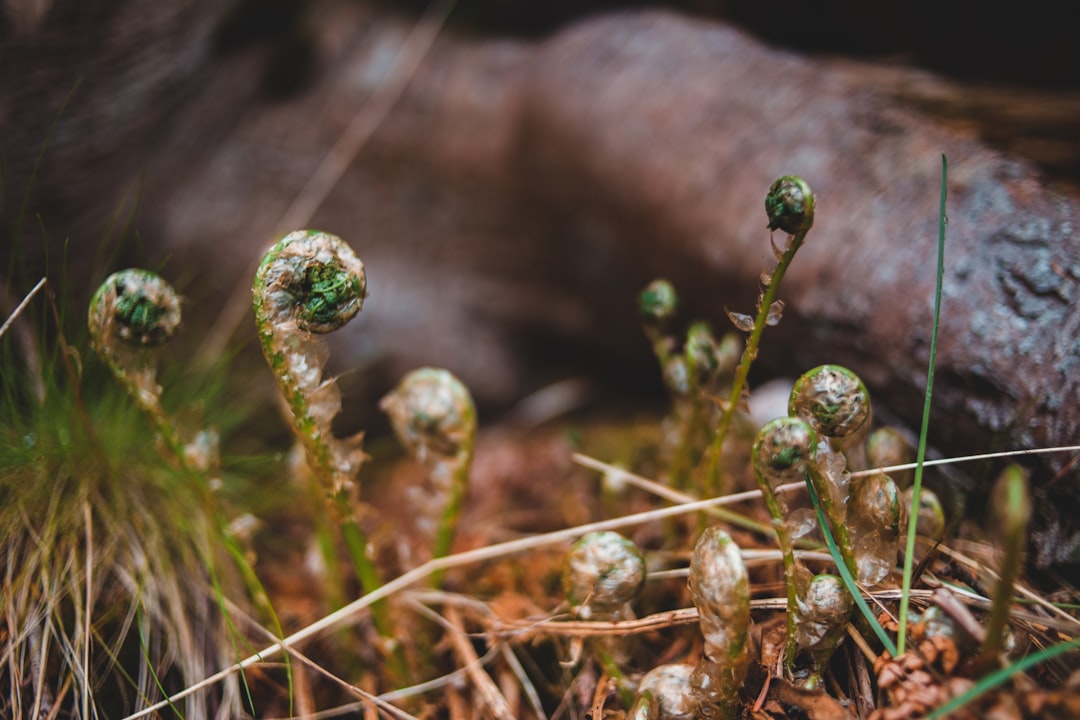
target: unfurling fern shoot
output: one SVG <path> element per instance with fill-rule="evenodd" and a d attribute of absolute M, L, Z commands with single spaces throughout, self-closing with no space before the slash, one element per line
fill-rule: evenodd
<path fill-rule="evenodd" d="M 991 497 L 990 508 L 998 536 L 1000 557 L 997 582 L 994 588 L 991 609 L 986 625 L 986 636 L 979 650 L 980 662 L 988 667 L 995 661 L 1002 648 L 1014 592 L 1014 587 L 1022 568 L 1023 555 L 1032 510 L 1027 472 L 1017 464 L 1010 464 L 1002 472 L 996 482 Z"/>
<path fill-rule="evenodd" d="M 686 663 L 673 663 L 661 665 L 651 670 L 643 676 L 639 686 L 637 698 L 627 715 L 627 720 L 696 720 L 697 704 L 690 690 L 690 679 L 696 666 Z"/>
<path fill-rule="evenodd" d="M 160 402 L 162 390 L 156 381 L 156 362 L 154 351 L 173 337 L 181 322 L 180 298 L 171 285 L 155 273 L 140 269 L 128 269 L 111 274 L 95 292 L 89 307 L 88 324 L 92 345 L 117 380 L 149 418 L 169 451 L 183 467 L 198 471 L 206 471 L 217 457 L 217 436 L 211 432 L 200 432 L 187 442 L 163 409 Z"/>
<path fill-rule="evenodd" d="M 781 230 L 789 234 L 788 242 L 782 250 L 770 239 L 777 266 L 770 272 L 762 272 L 762 287 L 757 303 L 756 317 L 728 311 L 728 316 L 738 329 L 749 334 L 739 365 L 736 369 L 730 394 L 723 407 L 716 431 L 704 462 L 706 491 L 719 490 L 719 468 L 725 437 L 742 399 L 751 365 L 757 356 L 761 336 L 766 326 L 776 325 L 780 321 L 784 303 L 776 299 L 781 280 L 813 224 L 815 205 L 813 193 L 804 179 L 794 176 L 785 176 L 776 180 L 769 189 L 765 201 L 769 230 Z"/>
<path fill-rule="evenodd" d="M 789 413 L 806 421 L 821 436 L 828 438 L 842 449 L 862 444 L 850 439 L 862 436 L 870 423 L 871 405 L 869 394 L 862 380 L 852 370 L 836 365 L 823 365 L 807 371 L 795 382 L 789 400 Z M 832 443 L 818 449 L 816 461 L 808 466 L 809 475 L 814 485 L 846 565 L 854 574 L 856 566 L 852 542 L 848 531 L 847 502 L 849 494 L 847 467 L 847 459 L 831 451 Z"/>
<path fill-rule="evenodd" d="M 360 311 L 366 292 L 366 279 L 363 264 L 339 237 L 315 231 L 299 231 L 288 234 L 266 253 L 257 271 L 253 288 L 253 304 L 257 328 L 262 348 L 292 413 L 293 428 L 304 447 L 308 463 L 324 484 L 329 495 L 355 499 L 355 478 L 364 457 L 357 444 L 339 442 L 331 432 L 331 421 L 340 410 L 340 393 L 334 379 L 324 379 L 322 373 L 328 353 L 318 335 L 335 330 L 350 321 Z"/>
<path fill-rule="evenodd" d="M 697 321 L 688 328 L 681 349 L 675 336 L 667 332 L 678 306 L 678 296 L 670 282 L 661 278 L 653 281 L 642 290 L 637 298 L 644 331 L 660 364 L 664 381 L 672 400 L 671 415 L 663 421 L 664 447 L 670 453 L 669 482 L 673 487 L 687 487 L 694 452 L 707 445 L 713 416 L 711 403 L 706 407 L 705 397 L 715 392 L 721 378 L 733 372 L 738 356 L 738 338 L 730 333 L 719 341 L 715 338 L 709 324 Z"/>
<path fill-rule="evenodd" d="M 380 406 L 388 415 L 398 439 L 426 470 L 431 486 L 429 495 L 422 500 L 425 506 L 414 509 L 418 514 L 435 522 L 433 557 L 443 557 L 450 552 L 457 523 L 468 487 L 477 427 L 475 406 L 468 390 L 460 380 L 448 371 L 434 368 L 421 368 L 406 375 L 394 390 L 382 399 Z"/>
<path fill-rule="evenodd" d="M 688 584 L 692 600 L 699 613 L 699 624 L 704 640 L 703 656 L 696 665 L 689 679 L 690 693 L 695 702 L 697 718 L 730 720 L 738 716 L 740 690 L 744 682 L 749 662 L 748 635 L 750 620 L 750 591 L 748 575 L 738 546 L 725 531 L 711 526 L 701 534 L 691 558 Z"/>
<path fill-rule="evenodd" d="M 691 557 L 688 583 L 692 600 L 699 614 L 699 624 L 704 640 L 703 655 L 696 664 L 681 663 L 661 665 L 648 672 L 639 685 L 637 697 L 627 717 L 636 720 L 689 720 L 695 718 L 710 720 L 730 720 L 739 716 L 739 695 L 749 664 L 748 634 L 750 621 L 750 592 L 748 575 L 739 548 L 725 531 L 717 527 L 709 527 L 701 534 Z"/>
<path fill-rule="evenodd" d="M 869 426 L 871 411 L 869 394 L 864 383 L 853 371 L 838 365 L 823 365 L 805 372 L 794 384 L 789 401 L 789 414 L 804 418 L 820 435 L 832 438 L 849 438 Z"/>
<path fill-rule="evenodd" d="M 758 484 L 771 516 L 783 560 L 787 605 L 786 629 L 787 633 L 784 655 L 785 668 L 790 672 L 794 664 L 797 648 L 797 621 L 799 613 L 798 587 L 799 579 L 790 530 L 785 519 L 786 513 L 780 497 L 774 489 L 784 483 L 802 479 L 815 458 L 818 442 L 818 435 L 809 424 L 797 417 L 782 417 L 769 422 L 759 430 L 752 448 L 752 464 Z"/>
<path fill-rule="evenodd" d="M 800 684 L 808 689 L 815 689 L 820 686 L 827 665 L 843 635 L 855 603 L 840 577 L 829 574 L 820 574 L 813 577 L 808 584 L 804 597 L 800 600 L 800 614 L 798 620 L 798 646 L 810 654 L 812 666 L 810 673 Z"/>
<path fill-rule="evenodd" d="M 644 558 L 634 542 L 618 533 L 610 531 L 600 531 L 586 534 L 573 543 L 564 561 L 561 577 L 563 589 L 573 612 L 582 620 L 615 620 L 622 617 L 624 608 L 638 595 L 645 581 L 646 569 Z M 619 691 L 628 705 L 633 697 L 625 682 L 622 667 L 626 659 L 625 647 L 619 638 L 603 638 L 591 646 L 598 660 L 608 674 L 618 683 Z M 576 663 L 584 647 L 583 638 L 577 637 L 571 643 L 571 662 Z"/>
<path fill-rule="evenodd" d="M 646 571 L 644 559 L 640 551 L 632 541 L 616 532 L 602 531 L 587 534 L 573 544 L 564 561 L 562 576 L 563 589 L 576 615 L 583 619 L 611 619 L 619 617 L 621 609 L 638 594 L 645 581 Z"/>
<path fill-rule="evenodd" d="M 367 553 L 367 544 L 354 513 L 359 494 L 356 479 L 364 457 L 358 437 L 344 441 L 334 437 L 330 423 L 341 409 L 340 391 L 334 378 L 324 379 L 322 373 L 329 353 L 319 335 L 336 330 L 351 320 L 361 309 L 366 293 L 365 267 L 350 247 L 336 236 L 316 231 L 296 231 L 285 236 L 266 253 L 257 271 L 253 287 L 253 308 L 261 346 L 290 410 L 293 431 L 304 447 L 307 463 L 321 483 L 342 523 L 343 532 L 365 591 L 369 592 L 379 585 L 378 575 Z"/>

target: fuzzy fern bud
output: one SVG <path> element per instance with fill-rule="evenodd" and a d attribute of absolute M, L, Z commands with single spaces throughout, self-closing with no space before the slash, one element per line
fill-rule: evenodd
<path fill-rule="evenodd" d="M 111 274 L 94 294 L 89 311 L 89 325 L 92 339 L 97 347 L 110 348 L 115 339 L 133 346 L 150 348 L 162 345 L 174 335 L 181 321 L 180 300 L 174 289 L 159 276 L 149 271 L 138 269 L 128 269 Z"/>
<path fill-rule="evenodd" d="M 627 716 L 628 720 L 693 720 L 698 717 L 696 713 L 698 706 L 690 691 L 690 679 L 695 666 L 683 663 L 661 665 L 651 670 L 643 677 L 639 686 L 637 699 Z"/>
<path fill-rule="evenodd" d="M 662 325 L 672 319 L 676 312 L 678 304 L 678 298 L 673 285 L 667 279 L 657 279 L 648 284 L 641 292 L 639 296 L 639 310 L 643 320 L 652 324 Z"/>
<path fill-rule="evenodd" d="M 771 185 L 765 200 L 765 207 L 768 217 L 770 230 L 780 229 L 792 235 L 806 232 L 811 228 L 814 218 L 814 196 L 805 180 L 796 176 L 785 176 L 778 179 Z"/>
<path fill-rule="evenodd" d="M 644 583 L 646 570 L 643 557 L 634 543 L 618 533 L 607 531 L 588 533 L 573 544 L 563 564 L 562 585 L 568 599 L 578 616 L 584 619 L 616 616 L 621 608 L 635 597 Z"/>
<path fill-rule="evenodd" d="M 806 372 L 795 383 L 789 401 L 789 413 L 804 419 L 820 434 L 829 437 L 842 437 L 851 435 L 865 426 L 871 414 L 871 405 L 868 391 L 860 378 L 849 369 L 836 365 L 822 365 Z"/>
<path fill-rule="evenodd" d="M 476 435 L 476 411 L 471 395 L 463 383 L 449 371 L 433 368 L 421 368 L 406 375 L 394 390 L 382 399 L 380 406 L 388 415 L 398 439 L 425 468 L 431 487 L 416 512 L 428 518 L 439 518 L 435 532 L 434 557 L 442 557 L 449 553 L 461 508 L 468 486 Z"/>
<path fill-rule="evenodd" d="M 761 428 L 756 436 L 752 451 L 752 461 L 755 472 L 764 481 L 771 494 L 774 487 L 780 484 L 800 480 L 817 454 L 818 434 L 809 423 L 798 417 L 781 417 L 771 421 Z"/>
<path fill-rule="evenodd" d="M 914 494 L 911 487 L 904 490 L 904 501 L 909 513 L 918 512 L 917 519 L 916 533 L 920 536 L 936 540 L 941 539 L 944 534 L 946 523 L 944 507 L 940 499 L 934 491 L 923 486 L 920 491 L 918 509 L 913 508 Z"/>

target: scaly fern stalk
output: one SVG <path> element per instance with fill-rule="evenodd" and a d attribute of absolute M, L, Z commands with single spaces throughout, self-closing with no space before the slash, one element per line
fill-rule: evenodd
<path fill-rule="evenodd" d="M 821 468 L 816 461 L 808 464 L 807 471 L 807 476 L 814 485 L 820 499 L 825 516 L 833 532 L 843 562 L 852 573 L 856 573 L 857 567 L 852 541 L 847 527 L 847 506 L 836 497 L 837 493 L 836 484 Z"/>
<path fill-rule="evenodd" d="M 712 720 L 731 720 L 739 716 L 739 693 L 744 682 L 749 663 L 748 634 L 750 622 L 750 589 L 748 575 L 738 546 L 725 531 L 711 526 L 701 534 L 691 557 L 688 583 L 692 600 L 699 613 L 699 622 L 704 641 L 703 657 L 699 661 L 689 679 L 690 693 L 696 704 L 696 717 Z"/>
<path fill-rule="evenodd" d="M 317 336 L 335 330 L 350 321 L 361 309 L 366 293 L 366 277 L 362 262 L 342 239 L 325 233 L 305 230 L 288 234 L 266 253 L 257 271 L 253 287 L 253 306 L 260 344 L 290 409 L 293 431 L 304 447 L 307 463 L 321 484 L 341 525 L 342 532 L 365 593 L 370 593 L 382 583 L 374 563 L 368 554 L 368 543 L 355 514 L 359 499 L 356 478 L 364 458 L 359 437 L 346 440 L 335 439 L 330 425 L 342 406 L 336 381 L 321 376 L 327 357 L 326 345 Z"/>
<path fill-rule="evenodd" d="M 811 426 L 799 418 L 783 417 L 769 422 L 759 431 L 752 448 L 752 463 L 756 479 L 772 519 L 783 561 L 787 607 L 786 625 L 787 631 L 784 654 L 785 669 L 790 675 L 797 651 L 799 606 L 798 593 L 799 581 L 791 534 L 786 521 L 786 514 L 779 497 L 774 491 L 774 487 L 789 481 L 801 479 L 814 459 L 819 438 Z"/>
<path fill-rule="evenodd" d="M 783 306 L 776 298 L 782 278 L 813 224 L 814 214 L 814 197 L 809 186 L 803 179 L 793 176 L 784 176 L 773 183 L 766 197 L 765 204 L 770 230 L 780 229 L 790 234 L 787 244 L 782 251 L 773 242 L 772 247 L 778 263 L 773 272 L 761 275 L 763 287 L 758 299 L 756 316 L 751 323 L 748 317 L 728 312 L 729 316 L 738 329 L 749 332 L 746 344 L 734 376 L 730 394 L 723 408 L 712 442 L 705 458 L 704 487 L 707 492 L 716 493 L 720 490 L 719 469 L 726 435 L 742 399 L 751 365 L 757 357 L 760 340 L 766 326 L 778 323 Z"/>
<path fill-rule="evenodd" d="M 748 633 L 750 621 L 750 595 L 749 578 L 738 547 L 726 532 L 717 527 L 709 527 L 701 534 L 691 556 L 688 585 L 693 603 L 698 611 L 700 628 L 704 641 L 703 655 L 696 664 L 678 663 L 661 665 L 648 672 L 640 681 L 637 697 L 626 717 L 637 720 L 682 720 L 686 718 L 703 718 L 707 720 L 732 720 L 740 715 L 739 695 L 749 664 Z"/>

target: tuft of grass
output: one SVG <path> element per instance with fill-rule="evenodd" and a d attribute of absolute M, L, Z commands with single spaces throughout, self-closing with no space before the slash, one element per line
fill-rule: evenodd
<path fill-rule="evenodd" d="M 0 340 L 0 572 L 4 600 L 0 612 L 0 709 L 5 717 L 114 717 L 141 707 L 232 662 L 235 636 L 222 609 L 226 601 L 242 603 L 250 588 L 229 549 L 237 543 L 226 534 L 223 510 L 205 478 L 168 461 L 154 429 L 91 353 L 78 320 L 68 328 L 49 287 L 47 313 L 35 302 Z M 173 709 L 177 716 L 191 718 L 234 718 L 242 707 L 241 682 L 237 677 L 218 688 L 196 695 Z"/>

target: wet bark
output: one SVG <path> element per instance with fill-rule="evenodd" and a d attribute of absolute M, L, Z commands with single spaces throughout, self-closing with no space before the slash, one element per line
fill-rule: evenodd
<path fill-rule="evenodd" d="M 561 230 L 577 234 L 570 246 L 600 232 L 651 273 L 672 276 L 702 310 L 720 323 L 722 304 L 746 312 L 753 307 L 757 272 L 771 265 L 762 207 L 765 187 L 780 174 L 800 174 L 812 184 L 819 199 L 816 224 L 784 283 L 785 319 L 761 352 L 762 362 L 787 373 L 830 361 L 849 365 L 867 380 L 877 404 L 915 428 L 921 413 L 933 317 L 940 158 L 944 152 L 950 163 L 945 285 L 932 420 L 933 444 L 953 454 L 1075 443 L 1080 428 L 1080 244 L 1076 199 L 1047 187 L 1028 165 L 1002 157 L 966 137 L 942 130 L 854 76 L 836 72 L 829 65 L 761 47 L 732 30 L 654 15 L 599 21 L 565 34 L 544 48 L 527 83 L 521 148 L 542 205 L 576 218 Z M 1042 493 L 1069 507 L 1077 502 L 1075 474 L 1042 486 Z M 1047 543 L 1045 560 L 1064 545 Z M 1047 464 L 1060 469 L 1067 455 Z"/>

